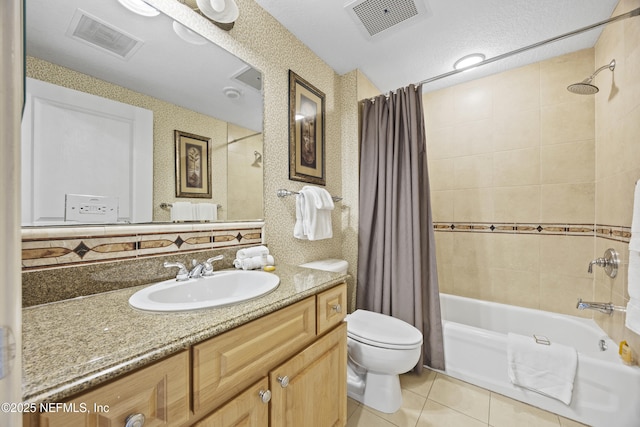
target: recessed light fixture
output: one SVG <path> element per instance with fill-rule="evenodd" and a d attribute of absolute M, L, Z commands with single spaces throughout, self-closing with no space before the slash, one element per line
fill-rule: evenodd
<path fill-rule="evenodd" d="M 472 66 L 481 62 L 485 60 L 485 55 L 478 53 L 472 53 L 474 54 L 467 55 L 459 59 L 455 62 L 453 66 L 455 70 L 459 70 L 466 69 Z"/>
<path fill-rule="evenodd" d="M 195 45 L 203 45 L 207 43 L 207 40 L 202 37 L 198 34 L 186 27 L 176 21 L 173 21 L 173 28 L 175 33 L 183 40 Z"/>
<path fill-rule="evenodd" d="M 120 4 L 132 12 L 142 16 L 153 17 L 159 15 L 159 11 L 142 0 L 118 0 Z"/>
<path fill-rule="evenodd" d="M 233 87 L 225 87 L 223 90 L 224 95 L 228 98 L 231 99 L 236 99 L 240 98 L 242 94 L 241 93 L 237 88 Z"/>

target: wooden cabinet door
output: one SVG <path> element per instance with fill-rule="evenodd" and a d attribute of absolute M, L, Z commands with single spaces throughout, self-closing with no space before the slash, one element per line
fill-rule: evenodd
<path fill-rule="evenodd" d="M 270 374 L 270 383 L 272 394 L 271 427 L 285 426 L 290 427 L 343 427 L 346 423 L 346 365 L 347 351 L 346 324 L 342 323 L 332 331 L 274 370 Z"/>
<path fill-rule="evenodd" d="M 263 393 L 268 392 L 268 379 L 265 377 L 229 402 L 193 426 L 196 427 L 235 427 L 239 426 L 246 427 L 267 427 L 269 420 L 269 402 L 267 398 L 263 399 Z"/>
<path fill-rule="evenodd" d="M 137 371 L 127 375 L 122 378 L 62 403 L 52 406 L 57 412 L 40 413 L 40 427 L 124 426 L 126 418 L 130 415 L 141 413 L 145 418 L 144 427 L 182 425 L 189 418 L 189 363 L 188 350 L 175 355 Z"/>
<path fill-rule="evenodd" d="M 317 334 L 320 335 L 329 330 L 344 320 L 347 309 L 346 283 L 337 286 L 318 294 L 316 298 L 317 302 L 316 312 L 317 314 Z"/>
<path fill-rule="evenodd" d="M 198 416 L 206 414 L 228 401 L 261 378 L 266 377 L 271 369 L 306 346 L 314 340 L 316 327 L 315 298 L 310 297 L 199 344 L 193 346 L 193 411 Z"/>

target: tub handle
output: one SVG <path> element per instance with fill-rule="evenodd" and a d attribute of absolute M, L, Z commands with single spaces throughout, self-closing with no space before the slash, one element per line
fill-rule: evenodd
<path fill-rule="evenodd" d="M 550 340 L 546 337 L 545 336 L 537 335 L 534 334 L 533 336 L 536 342 L 536 343 L 544 345 L 549 345 L 551 344 Z"/>

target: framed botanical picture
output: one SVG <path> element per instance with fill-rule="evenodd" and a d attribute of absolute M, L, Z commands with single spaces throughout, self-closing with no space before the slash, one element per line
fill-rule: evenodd
<path fill-rule="evenodd" d="M 209 138 L 177 130 L 175 130 L 176 168 L 176 197 L 203 198 L 212 198 L 211 175 L 211 139 Z"/>
<path fill-rule="evenodd" d="M 325 94 L 289 69 L 289 156 L 290 160 L 289 173 L 289 179 L 315 184 L 325 185 Z"/>

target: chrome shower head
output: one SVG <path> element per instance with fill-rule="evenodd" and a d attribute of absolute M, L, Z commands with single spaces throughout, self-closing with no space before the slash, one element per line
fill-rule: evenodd
<path fill-rule="evenodd" d="M 599 92 L 599 88 L 591 83 L 592 81 L 599 72 L 607 68 L 608 68 L 613 72 L 615 68 L 616 63 L 614 58 L 610 63 L 599 68 L 589 77 L 581 82 L 572 84 L 567 87 L 567 90 L 575 94 L 586 95 L 591 95 Z"/>
<path fill-rule="evenodd" d="M 591 95 L 599 92 L 599 88 L 591 83 L 591 79 L 587 79 L 584 81 L 579 83 L 575 83 L 568 86 L 567 90 L 575 94 L 586 95 Z"/>

